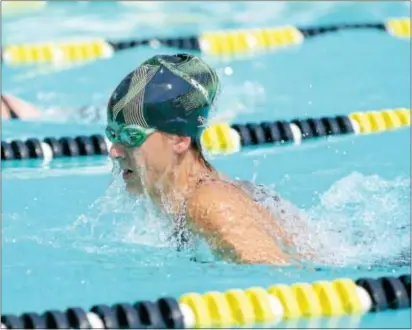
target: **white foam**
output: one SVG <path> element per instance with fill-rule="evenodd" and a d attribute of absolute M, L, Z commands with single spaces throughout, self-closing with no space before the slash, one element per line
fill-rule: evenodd
<path fill-rule="evenodd" d="M 334 183 L 329 190 L 320 195 L 319 204 L 310 209 L 308 213 L 314 220 L 310 222 L 311 244 L 317 254 L 317 258 L 326 263 L 330 264 L 351 265 L 371 265 L 384 259 L 392 262 L 396 260 L 408 258 L 409 253 L 404 255 L 404 251 L 409 250 L 410 246 L 409 230 L 402 230 L 402 226 L 410 226 L 410 178 L 386 180 L 376 175 L 369 176 L 355 172 Z M 304 244 L 304 239 L 300 244 Z"/>
<path fill-rule="evenodd" d="M 128 193 L 124 182 L 121 176 L 121 171 L 117 162 L 114 161 L 112 171 L 112 181 L 104 195 L 95 200 L 89 207 L 88 211 L 84 214 L 80 215 L 73 223 L 72 228 L 79 235 L 98 237 L 100 239 L 152 247 L 166 247 L 171 245 L 170 238 L 172 229 L 170 225 L 170 220 L 165 217 L 154 207 L 152 202 L 144 195 L 138 196 Z"/>

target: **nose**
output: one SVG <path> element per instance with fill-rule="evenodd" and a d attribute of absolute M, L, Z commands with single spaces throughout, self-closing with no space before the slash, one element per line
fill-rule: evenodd
<path fill-rule="evenodd" d="M 110 148 L 109 153 L 110 157 L 115 159 L 120 158 L 125 158 L 125 149 L 123 145 L 118 143 L 113 143 Z"/>

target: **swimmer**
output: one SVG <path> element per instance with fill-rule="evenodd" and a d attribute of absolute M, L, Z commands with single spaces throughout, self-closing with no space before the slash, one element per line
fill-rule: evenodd
<path fill-rule="evenodd" d="M 128 74 L 116 87 L 108 102 L 106 135 L 111 142 L 110 157 L 119 163 L 127 191 L 132 194 L 141 195 L 145 193 L 162 212 L 171 219 L 176 229 L 186 225 L 191 233 L 206 240 L 214 254 L 225 261 L 241 263 L 284 265 L 290 264 L 292 257 L 282 248 L 282 244 L 273 238 L 273 232 L 289 246 L 291 243 L 279 221 L 253 199 L 250 193 L 214 168 L 205 158 L 202 153 L 200 139 L 211 109 L 215 102 L 220 84 L 216 72 L 200 58 L 187 54 L 157 55 L 143 62 L 139 67 Z"/>
<path fill-rule="evenodd" d="M 67 122 L 98 123 L 102 122 L 106 109 L 96 106 L 84 106 L 77 108 L 57 108 L 46 110 L 47 109 L 40 110 L 28 102 L 11 95 L 5 95 L 1 94 L 1 120 L 8 120 L 12 119 L 23 120 L 32 120 L 41 119 L 42 116 L 49 120 L 55 118 L 59 121 L 64 118 Z"/>
<path fill-rule="evenodd" d="M 32 119 L 40 117 L 41 112 L 31 104 L 28 103 L 16 97 L 9 95 L 5 95 L 1 94 L 1 116 L 2 120 L 15 119 Z"/>

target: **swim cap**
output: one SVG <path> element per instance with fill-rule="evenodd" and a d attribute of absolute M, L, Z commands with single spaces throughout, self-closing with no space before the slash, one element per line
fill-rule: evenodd
<path fill-rule="evenodd" d="M 127 75 L 116 88 L 110 98 L 107 111 L 109 120 L 128 125 L 137 125 L 147 128 L 153 128 L 167 133 L 198 138 L 205 127 L 209 112 L 214 101 L 219 88 L 219 80 L 216 72 L 206 63 L 198 57 L 188 54 L 178 54 L 174 55 L 157 55 L 145 61 L 136 69 Z"/>

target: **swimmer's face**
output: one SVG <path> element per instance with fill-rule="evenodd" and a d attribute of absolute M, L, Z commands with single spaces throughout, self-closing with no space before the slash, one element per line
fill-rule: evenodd
<path fill-rule="evenodd" d="M 122 175 L 128 191 L 141 195 L 145 188 L 149 194 L 153 192 L 157 186 L 162 184 L 167 175 L 172 172 L 177 162 L 180 154 L 189 148 L 191 138 L 174 136 L 160 132 L 155 131 L 148 133 L 142 144 L 138 146 L 129 146 L 119 141 L 112 144 L 110 151 L 110 156 L 118 161 L 122 170 Z M 109 130 L 113 130 L 119 136 L 121 131 L 126 126 L 111 122 L 107 125 Z"/>

